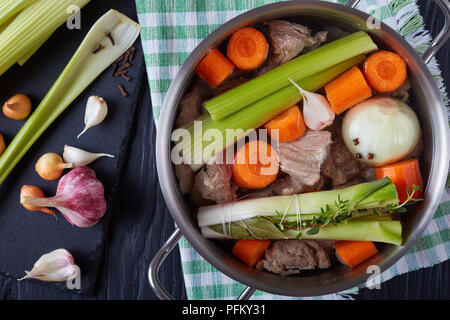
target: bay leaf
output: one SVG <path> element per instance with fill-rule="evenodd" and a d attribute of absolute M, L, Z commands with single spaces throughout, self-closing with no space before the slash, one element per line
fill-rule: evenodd
<path fill-rule="evenodd" d="M 219 224 L 208 226 L 213 230 L 219 233 L 228 235 L 235 239 L 288 239 L 272 222 L 267 219 L 263 217 L 255 217 L 249 219 L 228 223 L 224 224 Z"/>

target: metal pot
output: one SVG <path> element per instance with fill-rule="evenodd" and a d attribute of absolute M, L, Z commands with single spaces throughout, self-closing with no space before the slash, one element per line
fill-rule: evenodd
<path fill-rule="evenodd" d="M 399 34 L 382 22 L 378 29 L 370 28 L 367 23 L 370 16 L 354 8 L 359 1 L 351 0 L 346 6 L 320 1 L 291 1 L 263 6 L 240 15 L 224 24 L 212 33 L 191 53 L 173 81 L 165 98 L 162 116 L 159 121 L 156 150 L 158 174 L 162 191 L 171 214 L 178 227 L 172 235 L 155 256 L 149 267 L 149 281 L 157 296 L 162 299 L 174 299 L 159 282 L 158 272 L 163 261 L 183 235 L 206 260 L 226 275 L 248 286 L 238 299 L 248 299 L 256 289 L 271 293 L 290 296 L 315 296 L 339 292 L 359 285 L 365 282 L 371 274 L 367 272 L 369 265 L 378 265 L 382 273 L 399 260 L 416 242 L 431 220 L 437 208 L 447 177 L 449 158 L 449 132 L 446 111 L 437 86 L 426 65 L 450 35 L 450 5 L 448 0 L 436 0 L 443 11 L 446 19 L 445 27 L 421 58 Z M 368 32 L 378 44 L 398 53 L 407 61 L 412 87 L 414 107 L 420 119 L 423 131 L 425 148 L 421 162 L 425 185 L 424 196 L 425 200 L 408 213 L 408 217 L 404 230 L 404 246 L 387 246 L 375 257 L 353 270 L 340 265 L 327 270 L 296 277 L 284 277 L 260 271 L 247 267 L 222 250 L 215 242 L 203 237 L 196 225 L 193 215 L 179 190 L 170 156 L 171 146 L 170 139 L 177 113 L 179 103 L 192 78 L 194 68 L 210 48 L 218 46 L 235 31 L 245 26 L 277 18 L 296 16 L 323 22 L 350 30 L 363 30 Z"/>

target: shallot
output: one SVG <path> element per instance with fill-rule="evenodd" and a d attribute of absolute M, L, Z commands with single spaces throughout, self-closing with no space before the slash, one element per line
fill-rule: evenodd
<path fill-rule="evenodd" d="M 47 281 L 55 282 L 68 281 L 76 278 L 80 271 L 80 268 L 75 264 L 74 259 L 71 253 L 65 249 L 57 249 L 40 257 L 33 267 L 31 271 L 25 271 L 26 275 L 22 278 L 18 279 L 18 281 L 31 278 Z"/>
<path fill-rule="evenodd" d="M 30 197 L 22 197 L 22 205 L 31 205 L 43 207 L 53 207 L 59 210 L 68 222 L 79 227 L 90 227 L 95 225 L 104 215 L 107 208 L 104 193 L 104 188 L 101 182 L 97 179 L 94 171 L 90 167 L 82 166 L 72 170 L 61 178 L 58 184 L 56 195 L 48 198 Z"/>
<path fill-rule="evenodd" d="M 42 179 L 49 180 L 49 181 L 59 179 L 62 175 L 64 170 L 74 168 L 74 164 L 70 163 L 64 163 L 63 159 L 58 154 L 54 153 L 45 153 L 37 162 L 35 168 L 36 171 Z"/>
<path fill-rule="evenodd" d="M 113 158 L 116 156 L 112 155 L 103 153 L 92 153 L 85 151 L 81 149 L 65 145 L 64 150 L 63 157 L 65 162 L 70 163 L 74 163 L 75 167 L 84 166 L 89 164 L 98 159 L 102 157 L 109 157 Z"/>
<path fill-rule="evenodd" d="M 83 134 L 90 128 L 99 124 L 104 120 L 107 115 L 108 111 L 107 103 L 103 98 L 95 96 L 91 96 L 88 100 L 86 107 L 84 123 L 85 123 L 85 127 L 83 131 L 79 134 L 77 138 L 79 138 Z"/>
<path fill-rule="evenodd" d="M 35 186 L 27 185 L 23 185 L 25 186 L 22 186 L 20 195 L 21 203 L 23 197 L 45 198 L 45 195 L 43 191 L 39 188 Z M 27 210 L 32 211 L 39 211 L 53 215 L 54 215 L 54 211 L 48 208 L 44 207 L 29 205 L 23 205 Z"/>
<path fill-rule="evenodd" d="M 6 148 L 6 143 L 5 145 L 4 139 L 1 133 L 0 136 L 0 156 L 2 155 Z"/>
<path fill-rule="evenodd" d="M 303 98 L 303 115 L 305 123 L 308 128 L 312 130 L 321 130 L 331 125 L 335 118 L 335 113 L 327 99 L 322 95 L 306 91 L 297 85 L 293 80 L 289 79 L 298 89 Z"/>
<path fill-rule="evenodd" d="M 18 120 L 24 120 L 30 115 L 31 111 L 32 104 L 30 100 L 26 95 L 22 94 L 17 94 L 8 100 L 3 106 L 3 112 L 5 116 L 11 119 Z"/>

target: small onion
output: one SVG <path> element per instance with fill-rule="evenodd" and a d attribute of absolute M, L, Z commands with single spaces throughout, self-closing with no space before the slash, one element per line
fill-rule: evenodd
<path fill-rule="evenodd" d="M 347 148 L 354 154 L 357 159 L 366 164 L 377 167 L 392 163 L 403 158 L 413 151 L 419 142 L 421 134 L 421 128 L 417 117 L 413 110 L 406 104 L 399 100 L 387 97 L 374 97 L 363 102 L 355 106 L 347 112 L 344 118 L 342 128 L 342 134 Z"/>

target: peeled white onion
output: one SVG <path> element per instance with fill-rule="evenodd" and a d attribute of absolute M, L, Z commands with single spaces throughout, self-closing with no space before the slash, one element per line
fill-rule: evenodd
<path fill-rule="evenodd" d="M 388 97 L 374 97 L 352 107 L 346 114 L 343 121 L 342 130 L 343 138 L 348 149 L 354 154 L 357 159 L 366 164 L 377 167 L 392 163 L 403 158 L 413 151 L 418 144 L 421 134 L 421 128 L 417 117 L 414 111 L 406 104 L 399 100 Z"/>

